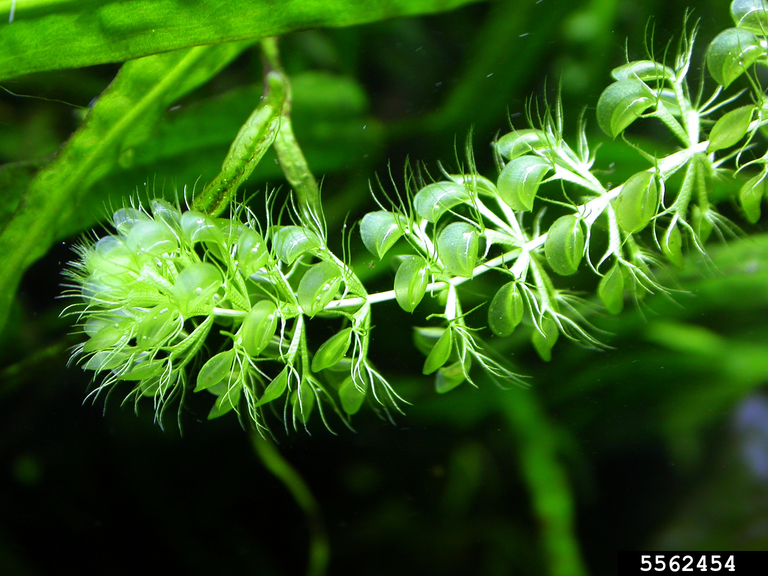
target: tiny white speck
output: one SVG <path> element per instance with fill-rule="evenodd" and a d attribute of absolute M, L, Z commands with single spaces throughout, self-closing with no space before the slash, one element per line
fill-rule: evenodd
<path fill-rule="evenodd" d="M 487 78 L 489 78 L 494 74 L 492 73 L 491 73 L 487 75 Z"/>
<path fill-rule="evenodd" d="M 518 37 L 522 38 L 525 37 L 529 35 L 529 33 L 523 33 L 525 34 L 522 34 Z"/>

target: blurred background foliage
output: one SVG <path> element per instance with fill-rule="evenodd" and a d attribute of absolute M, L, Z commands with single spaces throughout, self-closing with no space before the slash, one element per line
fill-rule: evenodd
<path fill-rule="evenodd" d="M 410 344 L 412 320 L 392 304 L 380 304 L 371 357 L 411 404 L 392 424 L 365 410 L 355 417 L 354 432 L 337 425 L 335 436 L 313 421 L 310 432 L 285 434 L 277 420 L 272 423 L 281 454 L 296 467 L 319 501 L 331 547 L 330 574 L 563 575 L 614 574 L 617 549 L 764 549 L 768 547 L 768 331 L 768 241 L 762 220 L 742 239 L 711 245 L 711 262 L 691 257 L 683 271 L 660 270 L 662 282 L 679 290 L 670 298 L 654 294 L 616 317 L 591 316 L 612 349 L 600 353 L 560 341 L 549 365 L 538 360 L 525 332 L 494 344 L 530 380 L 531 388 L 501 390 L 485 380 L 438 397 L 429 378 L 420 376 L 421 356 Z M 235 418 L 206 422 L 207 400 L 191 397 L 182 414 L 183 432 L 154 425 L 149 406 L 138 417 L 115 396 L 105 406 L 81 403 L 89 382 L 80 369 L 67 366 L 70 321 L 59 319 L 61 271 L 78 237 L 130 194 L 189 195 L 216 175 L 230 142 L 261 96 L 261 69 L 256 46 L 244 45 L 221 72 L 165 110 L 149 132 L 123 146 L 116 165 L 97 178 L 57 235 L 58 243 L 26 272 L 0 343 L 0 572 L 13 575 L 163 573 L 293 575 L 306 571 L 308 523 L 284 486 L 267 472 Z M 661 2 L 654 0 L 513 0 L 478 3 L 437 15 L 294 33 L 281 38 L 282 59 L 294 85 L 294 131 L 322 185 L 330 236 L 374 208 L 368 186 L 378 190 L 377 177 L 391 190 L 389 170 L 398 184 L 407 157 L 436 173 L 438 160 L 451 167 L 471 129 L 480 174 L 496 177 L 489 143 L 512 124 L 524 128 L 526 100 L 561 93 L 569 131 L 584 107 L 592 143 L 602 142 L 597 165 L 623 176 L 646 168 L 641 158 L 620 142 L 608 142 L 596 129 L 594 105 L 614 66 L 645 55 L 644 41 L 659 54 L 680 36 L 686 8 L 699 23 L 698 64 L 708 41 L 730 24 L 726 1 Z M 119 65 L 36 73 L 2 82 L 0 98 L 0 224 L 7 222 L 25 186 L 78 126 L 88 108 L 115 76 Z M 267 155 L 245 187 L 254 207 L 262 206 L 265 190 L 284 185 L 274 157 Z M 388 262 L 375 264 L 357 241 L 354 259 L 373 287 L 392 286 Z M 723 213 L 740 220 L 726 198 L 737 189 L 724 191 Z M 494 287 L 478 280 L 472 288 L 487 298 Z M 660 148 L 673 144 L 639 133 Z"/>

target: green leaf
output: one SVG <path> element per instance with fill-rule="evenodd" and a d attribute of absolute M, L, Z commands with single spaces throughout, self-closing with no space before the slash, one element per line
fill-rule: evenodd
<path fill-rule="evenodd" d="M 645 171 L 634 174 L 626 181 L 614 203 L 618 223 L 624 231 L 631 234 L 643 230 L 656 214 L 659 200 L 658 185 L 653 174 Z"/>
<path fill-rule="evenodd" d="M 146 255 L 157 256 L 171 253 L 179 247 L 178 238 L 168 225 L 161 221 L 148 220 L 138 223 L 132 227 L 126 239 L 126 246 L 132 251 L 140 256 Z"/>
<path fill-rule="evenodd" d="M 261 300 L 253 306 L 246 316 L 242 326 L 242 345 L 246 352 L 252 357 L 257 357 L 267 346 L 271 341 L 276 332 L 279 318 L 277 307 L 272 300 Z"/>
<path fill-rule="evenodd" d="M 121 62 L 152 54 L 196 46 L 216 44 L 282 35 L 292 31 L 313 28 L 350 26 L 405 16 L 449 10 L 477 0 L 390 0 L 384 3 L 361 0 L 347 0 L 343 2 L 328 2 L 320 0 L 303 0 L 286 3 L 255 2 L 251 0 L 209 0 L 205 2 L 191 2 L 183 0 L 48 0 L 32 3 L 18 1 L 13 22 L 9 23 L 10 0 L 5 0 L 0 10 L 4 30 L 0 38 L 0 80 L 44 70 L 79 67 L 112 62 Z"/>
<path fill-rule="evenodd" d="M 136 327 L 136 345 L 141 349 L 147 351 L 162 346 L 171 335 L 180 331 L 182 326 L 182 318 L 179 310 L 168 303 L 164 303 L 149 309 Z"/>
<path fill-rule="evenodd" d="M 706 151 L 711 152 L 731 147 L 736 144 L 746 135 L 754 113 L 757 108 L 753 105 L 748 105 L 733 110 L 723 115 L 715 124 L 709 134 L 709 145 Z"/>
<path fill-rule="evenodd" d="M 498 192 L 501 199 L 514 210 L 530 211 L 533 207 L 533 203 L 539 187 L 547 172 L 552 168 L 549 162 L 537 156 L 522 156 L 513 160 L 506 165 L 499 176 L 497 183 Z"/>
<path fill-rule="evenodd" d="M 521 130 L 516 130 L 501 137 L 495 144 L 497 152 L 503 157 L 511 161 L 534 150 L 539 150 L 548 146 L 548 141 L 546 135 L 543 130 L 535 129 L 525 129 Z"/>
<path fill-rule="evenodd" d="M 425 356 L 427 357 L 437 342 L 445 332 L 446 328 L 442 327 L 414 327 L 414 344 L 419 351 Z"/>
<path fill-rule="evenodd" d="M 90 186 L 116 167 L 119 157 L 123 152 L 147 139 L 161 112 L 177 99 L 214 75 L 246 47 L 242 43 L 217 47 L 203 47 L 145 58 L 125 64 L 115 79 L 90 110 L 83 123 L 48 165 L 38 173 L 25 190 L 22 202 L 0 236 L 0 326 L 4 325 L 21 274 L 30 264 L 42 256 L 61 234 L 82 229 L 76 222 L 88 211 L 80 203 Z M 6 40 L 8 28 L 18 27 L 16 22 L 5 27 L 2 36 Z M 8 54 L 0 48 L 0 54 Z"/>
<path fill-rule="evenodd" d="M 348 376 L 342 383 L 338 392 L 342 407 L 346 414 L 353 415 L 359 411 L 365 399 L 366 395 L 365 387 L 359 388 L 352 377 Z"/>
<path fill-rule="evenodd" d="M 525 307 L 523 297 L 517 285 L 517 282 L 513 281 L 502 286 L 497 292 L 489 305 L 488 314 L 489 327 L 497 336 L 504 337 L 511 335 L 516 327 L 522 320 Z"/>
<path fill-rule="evenodd" d="M 669 261 L 679 268 L 683 268 L 682 241 L 682 235 L 676 221 L 666 230 L 661 241 L 661 247 L 662 251 Z"/>
<path fill-rule="evenodd" d="M 269 256 L 266 245 L 266 243 L 260 234 L 254 230 L 246 230 L 240 236 L 237 242 L 237 254 L 238 266 L 242 274 L 247 278 L 259 270 L 267 263 Z"/>
<path fill-rule="evenodd" d="M 624 277 L 620 265 L 617 261 L 612 268 L 604 275 L 599 284 L 598 289 L 598 294 L 606 309 L 610 314 L 617 315 L 622 311 L 624 303 L 623 297 L 624 285 Z"/>
<path fill-rule="evenodd" d="M 210 242 L 216 244 L 223 244 L 224 240 L 223 234 L 215 219 L 196 210 L 190 210 L 183 213 L 180 220 L 180 226 L 183 234 L 186 241 L 194 245 L 199 242 Z"/>
<path fill-rule="evenodd" d="M 304 313 L 311 317 L 322 311 L 325 307 L 336 295 L 342 283 L 342 276 L 340 270 L 335 264 L 328 262 L 321 262 L 309 268 L 300 281 L 297 292 L 298 301 Z"/>
<path fill-rule="evenodd" d="M 440 259 L 448 272 L 452 275 L 471 278 L 478 258 L 480 236 L 475 226 L 463 221 L 451 223 L 442 230 L 437 240 L 437 248 Z"/>
<path fill-rule="evenodd" d="M 541 320 L 541 331 L 535 329 L 532 334 L 531 340 L 534 347 L 543 361 L 549 362 L 552 356 L 551 351 L 558 339 L 559 335 L 559 329 L 556 322 L 551 317 L 547 316 Z"/>
<path fill-rule="evenodd" d="M 220 417 L 228 413 L 237 407 L 242 393 L 242 384 L 241 384 L 219 396 L 214 404 L 207 417 L 207 420 L 212 420 Z"/>
<path fill-rule="evenodd" d="M 750 31 L 740 28 L 731 28 L 722 32 L 711 42 L 707 51 L 707 66 L 711 76 L 719 84 L 726 87 L 742 74 L 759 58 L 763 56 L 765 52 L 758 37 Z"/>
<path fill-rule="evenodd" d="M 553 223 L 548 232 L 544 247 L 547 261 L 551 268 L 557 273 L 564 276 L 573 274 L 577 271 L 584 253 L 585 239 L 580 220 L 575 215 L 567 215 L 561 217 Z"/>
<path fill-rule="evenodd" d="M 733 20 L 737 27 L 741 28 L 763 35 L 768 31 L 768 7 L 765 0 L 734 0 L 731 4 L 731 13 Z"/>
<path fill-rule="evenodd" d="M 275 254 L 284 262 L 289 265 L 302 255 L 321 246 L 321 242 L 317 235 L 312 231 L 299 226 L 283 226 L 275 234 L 272 241 Z"/>
<path fill-rule="evenodd" d="M 327 340 L 319 347 L 312 360 L 311 366 L 312 372 L 318 372 L 326 368 L 334 366 L 340 362 L 347 352 L 351 344 L 352 332 L 352 328 L 347 328 L 342 330 Z"/>
<path fill-rule="evenodd" d="M 365 247 L 374 255 L 381 259 L 386 252 L 392 247 L 403 234 L 396 215 L 387 211 L 383 210 L 369 213 L 364 216 L 360 225 L 360 233 Z"/>
<path fill-rule="evenodd" d="M 452 390 L 464 382 L 471 368 L 472 361 L 470 355 L 466 355 L 464 362 L 459 360 L 447 366 L 440 368 L 435 379 L 435 389 L 438 394 L 443 394 Z"/>
<path fill-rule="evenodd" d="M 759 174 L 750 179 L 741 187 L 738 197 L 746 218 L 750 223 L 755 224 L 760 219 L 761 211 L 761 202 L 768 189 L 768 173 L 764 170 Z"/>
<path fill-rule="evenodd" d="M 656 104 L 656 95 L 645 85 L 640 80 L 632 79 L 613 83 L 602 92 L 597 104 L 597 116 L 598 124 L 605 133 L 614 138 L 620 134 L 649 108 Z"/>
<path fill-rule="evenodd" d="M 430 184 L 421 189 L 415 196 L 413 200 L 414 209 L 417 214 L 430 222 L 434 223 L 447 211 L 462 203 L 470 202 L 469 193 L 464 185 L 458 184 L 454 182 L 443 181 Z"/>
<path fill-rule="evenodd" d="M 213 296 L 224 283 L 219 269 L 209 263 L 198 262 L 187 266 L 177 277 L 173 289 L 173 295 L 180 311 L 185 319 L 193 316 L 210 314 L 214 305 Z"/>
<path fill-rule="evenodd" d="M 396 273 L 394 283 L 394 287 L 396 299 L 401 308 L 407 312 L 412 312 L 425 295 L 429 277 L 429 269 L 425 260 L 419 256 L 408 256 L 401 264 Z"/>
<path fill-rule="evenodd" d="M 611 75 L 616 81 L 634 80 L 649 81 L 655 81 L 664 80 L 674 82 L 676 77 L 674 71 L 669 67 L 654 61 L 648 60 L 642 60 L 640 61 L 633 61 L 612 70 Z"/>
<path fill-rule="evenodd" d="M 448 360 L 453 350 L 453 337 L 452 330 L 449 328 L 445 330 L 440 338 L 431 350 L 424 363 L 422 372 L 426 375 L 433 373 L 445 364 Z"/>
<path fill-rule="evenodd" d="M 306 381 L 302 381 L 299 386 L 298 390 L 294 391 L 291 398 L 293 409 L 294 419 L 297 415 L 303 424 L 307 424 L 311 415 L 315 402 L 315 394 L 312 385 Z"/>
<path fill-rule="evenodd" d="M 288 378 L 290 371 L 290 367 L 285 367 L 270 383 L 265 389 L 260 399 L 254 404 L 254 408 L 276 400 L 285 392 L 288 384 Z"/>
<path fill-rule="evenodd" d="M 235 379 L 233 376 L 233 368 L 235 360 L 235 350 L 231 349 L 215 355 L 207 361 L 198 374 L 196 386 L 194 391 L 197 392 L 210 388 L 220 383 Z"/>

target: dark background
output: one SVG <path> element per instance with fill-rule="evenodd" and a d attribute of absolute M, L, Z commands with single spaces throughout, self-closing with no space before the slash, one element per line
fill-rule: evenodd
<path fill-rule="evenodd" d="M 555 574 L 546 545 L 577 546 L 590 574 L 613 574 L 618 549 L 768 549 L 768 336 L 764 327 L 768 303 L 768 244 L 759 225 L 745 229 L 750 238 L 712 246 L 712 264 L 691 257 L 684 271 L 660 271 L 660 278 L 681 292 L 651 296 L 616 318 L 593 317 L 611 351 L 595 352 L 561 340 L 549 365 L 539 360 L 528 342 L 530 328 L 496 345 L 530 381 L 531 388 L 501 390 L 479 374 L 477 389 L 465 384 L 444 397 L 435 394 L 431 378 L 419 376 L 423 357 L 410 346 L 411 326 L 425 321 L 384 303 L 377 312 L 372 359 L 410 404 L 390 422 L 365 409 L 354 418 L 355 432 L 332 420 L 332 434 L 315 418 L 306 432 L 286 432 L 276 416 L 270 423 L 282 455 L 297 468 L 320 504 L 331 545 L 330 574 L 435 574 L 466 575 Z M 308 522 L 283 485 L 265 470 L 235 417 L 206 422 L 210 399 L 190 396 L 180 416 L 182 435 L 172 415 L 162 429 L 153 422 L 149 400 L 134 416 L 132 403 L 122 407 L 119 389 L 107 402 L 82 403 L 90 382 L 80 367 L 67 365 L 68 349 L 79 340 L 60 313 L 61 269 L 72 256 L 74 234 L 28 271 L 7 329 L 0 337 L 0 573 L 18 575 L 163 573 L 293 575 L 307 569 Z M 701 27 L 691 76 L 696 86 L 706 43 L 730 23 L 727 3 L 595 0 L 479 3 L 451 13 L 338 30 L 307 31 L 282 39 L 283 61 L 294 82 L 296 131 L 316 175 L 322 176 L 330 231 L 374 208 L 367 184 L 378 176 L 389 190 L 388 163 L 397 184 L 407 157 L 437 174 L 437 160 L 454 167 L 471 128 L 480 173 L 496 178 L 488 143 L 512 124 L 523 127 L 527 99 L 562 96 L 569 135 L 584 107 L 593 143 L 608 140 L 595 128 L 594 105 L 627 48 L 632 59 L 644 58 L 644 38 L 657 55 L 675 52 L 687 7 Z M 95 191 L 87 219 L 101 220 L 109 200 L 146 187 L 168 192 L 212 178 L 261 86 L 259 58 L 254 48 L 169 112 L 155 141 L 126 158 L 121 172 Z M 54 152 L 77 126 L 84 107 L 105 88 L 118 69 L 117 65 L 33 75 L 3 84 L 9 91 L 34 98 L 0 94 L 0 160 L 7 162 L 43 158 Z M 605 142 L 597 164 L 625 175 L 644 168 L 641 158 L 617 142 Z M 268 156 L 248 184 L 252 193 L 280 184 L 279 174 Z M 205 120 L 213 123 L 205 137 L 175 149 L 171 143 Z M 386 290 L 393 278 L 385 263 L 369 270 L 370 284 Z M 574 533 L 553 531 L 552 518 L 568 518 L 573 507 Z M 567 481 L 565 493 L 554 489 L 547 472 L 561 470 Z M 738 212 L 725 201 L 722 211 L 737 220 Z M 363 268 L 372 259 L 357 246 Z M 652 128 L 637 138 L 658 138 Z"/>

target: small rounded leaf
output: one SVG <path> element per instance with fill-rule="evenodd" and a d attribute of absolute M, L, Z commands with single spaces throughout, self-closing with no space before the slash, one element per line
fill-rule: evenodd
<path fill-rule="evenodd" d="M 342 283 L 341 272 L 335 264 L 328 262 L 321 262 L 310 267 L 300 281 L 297 292 L 298 301 L 303 311 L 311 317 L 324 309 L 327 304 L 331 302 L 337 293 Z"/>
<path fill-rule="evenodd" d="M 730 28 L 718 34 L 709 46 L 706 57 L 708 70 L 715 81 L 722 86 L 726 87 L 742 74 L 759 58 L 764 55 L 765 51 L 760 40 L 754 33 L 742 28 Z"/>
<path fill-rule="evenodd" d="M 401 264 L 396 273 L 394 283 L 394 287 L 397 303 L 407 312 L 412 312 L 425 295 L 429 277 L 429 271 L 427 263 L 422 257 L 416 256 L 408 256 Z"/>
<path fill-rule="evenodd" d="M 656 95 L 638 79 L 630 79 L 613 83 L 604 90 L 597 103 L 597 116 L 598 124 L 605 133 L 614 138 L 620 134 L 649 108 L 656 104 Z"/>
<path fill-rule="evenodd" d="M 427 185 L 416 194 L 413 200 L 414 209 L 417 214 L 430 222 L 434 223 L 447 211 L 462 203 L 470 201 L 470 196 L 465 186 L 454 182 L 443 181 Z"/>
<path fill-rule="evenodd" d="M 149 309 L 136 327 L 136 343 L 139 348 L 146 351 L 164 345 L 167 339 L 181 330 L 182 324 L 182 319 L 181 315 L 177 309 L 168 303 L 164 303 Z"/>
<path fill-rule="evenodd" d="M 352 332 L 352 328 L 347 328 L 342 330 L 327 340 L 319 347 L 312 360 L 311 366 L 312 372 L 318 372 L 326 368 L 334 366 L 340 362 L 347 352 L 351 344 Z"/>
<path fill-rule="evenodd" d="M 633 61 L 612 70 L 611 75 L 616 81 L 633 80 L 652 81 L 667 80 L 671 82 L 675 81 L 676 76 L 673 70 L 667 66 L 651 60 L 643 60 L 639 61 Z"/>
<path fill-rule="evenodd" d="M 764 36 L 768 30 L 768 3 L 764 0 L 734 0 L 731 4 L 731 13 L 733 20 L 737 27 L 745 29 Z"/>
<path fill-rule="evenodd" d="M 419 351 L 425 356 L 427 356 L 446 330 L 444 327 L 414 327 L 414 344 Z"/>
<path fill-rule="evenodd" d="M 497 181 L 497 189 L 501 199 L 514 210 L 530 211 L 533 207 L 534 200 L 542 181 L 547 173 L 551 168 L 551 163 L 537 156 L 521 156 L 508 163 L 501 172 Z"/>
<path fill-rule="evenodd" d="M 181 213 L 179 209 L 169 202 L 163 199 L 154 199 L 150 201 L 151 210 L 155 220 L 163 221 L 177 231 L 180 226 Z"/>
<path fill-rule="evenodd" d="M 382 211 L 373 212 L 366 214 L 361 221 L 360 231 L 363 242 L 366 248 L 374 255 L 381 259 L 388 250 L 392 247 L 403 234 L 396 215 L 388 211 L 380 210 Z"/>
<path fill-rule="evenodd" d="M 541 358 L 546 362 L 551 361 L 551 351 L 558 339 L 559 335 L 559 329 L 555 321 L 551 317 L 547 316 L 541 322 L 541 331 L 534 329 L 531 339 L 533 346 Z"/>
<path fill-rule="evenodd" d="M 633 175 L 625 183 L 614 204 L 617 220 L 622 229 L 628 233 L 636 233 L 645 228 L 656 214 L 659 198 L 658 185 L 653 174 L 644 171 Z"/>
<path fill-rule="evenodd" d="M 714 228 L 713 220 L 716 216 L 713 210 L 710 208 L 703 210 L 697 205 L 693 205 L 691 208 L 691 223 L 695 234 L 701 244 L 707 243 L 706 242 Z"/>
<path fill-rule="evenodd" d="M 138 255 L 158 256 L 172 252 L 178 248 L 178 238 L 168 226 L 162 222 L 151 220 L 139 221 L 132 227 L 127 236 L 126 243 L 127 247 Z"/>
<path fill-rule="evenodd" d="M 273 239 L 273 247 L 276 255 L 284 262 L 289 265 L 293 263 L 298 257 L 314 249 L 318 248 L 321 244 L 320 240 L 314 232 L 299 226 L 285 226 L 278 230 Z"/>
<path fill-rule="evenodd" d="M 683 261 L 682 248 L 682 235 L 676 222 L 666 230 L 661 241 L 661 245 L 662 251 L 668 259 L 671 262 L 678 267 L 682 268 L 684 263 Z"/>
<path fill-rule="evenodd" d="M 617 315 L 622 311 L 624 302 L 623 298 L 624 284 L 624 277 L 620 266 L 617 261 L 612 268 L 604 275 L 599 284 L 598 289 L 598 294 L 606 309 L 610 314 Z"/>
<path fill-rule="evenodd" d="M 257 407 L 275 400 L 281 396 L 286 390 L 288 383 L 288 378 L 290 369 L 286 367 L 274 378 L 266 388 L 261 398 L 253 406 Z"/>
<path fill-rule="evenodd" d="M 267 250 L 266 243 L 260 234 L 253 230 L 245 230 L 239 237 L 237 243 L 237 252 L 238 266 L 240 270 L 245 277 L 249 277 L 263 267 L 267 262 L 269 256 Z"/>
<path fill-rule="evenodd" d="M 304 424 L 308 422 L 315 403 L 315 393 L 312 385 L 309 382 L 303 381 L 299 385 L 298 390 L 291 395 L 291 401 L 293 409 L 294 420 L 298 415 L 300 421 Z"/>
<path fill-rule="evenodd" d="M 534 150 L 539 150 L 548 146 L 548 140 L 544 131 L 537 129 L 525 129 L 521 130 L 516 130 L 501 137 L 495 144 L 496 149 L 501 156 L 509 160 L 513 160 Z"/>
<path fill-rule="evenodd" d="M 513 281 L 502 286 L 495 295 L 490 304 L 488 312 L 488 316 L 489 326 L 493 333 L 498 336 L 505 337 L 511 335 L 522 320 L 525 307 L 524 300 L 517 283 Z"/>
<path fill-rule="evenodd" d="M 223 282 L 220 270 L 210 263 L 193 263 L 184 269 L 177 277 L 174 285 L 173 292 L 178 307 L 185 319 L 191 316 L 209 314 L 214 305 L 213 297 Z"/>
<path fill-rule="evenodd" d="M 761 211 L 761 202 L 766 193 L 768 185 L 768 174 L 764 171 L 746 182 L 741 188 L 739 192 L 739 201 L 746 218 L 750 223 L 754 224 L 760 219 Z"/>
<path fill-rule="evenodd" d="M 248 313 L 243 322 L 241 335 L 243 348 L 251 357 L 256 357 L 264 350 L 271 341 L 277 330 L 279 316 L 277 308 L 274 302 L 270 300 L 261 300 L 254 305 Z"/>
<path fill-rule="evenodd" d="M 128 207 L 119 209 L 113 213 L 112 221 L 113 225 L 118 232 L 124 236 L 126 236 L 137 223 L 150 220 L 149 216 L 143 212 L 137 209 Z"/>
<path fill-rule="evenodd" d="M 448 272 L 455 276 L 471 278 L 478 258 L 480 236 L 476 228 L 467 222 L 454 222 L 445 227 L 441 232 L 437 240 L 437 249 L 440 259 Z"/>
<path fill-rule="evenodd" d="M 755 108 L 754 104 L 738 108 L 727 113 L 718 120 L 713 127 L 709 135 L 710 142 L 708 148 L 708 152 L 711 152 L 731 147 L 740 141 L 747 133 Z"/>
<path fill-rule="evenodd" d="M 561 275 L 571 275 L 577 271 L 584 253 L 585 239 L 580 220 L 573 215 L 567 215 L 561 217 L 553 223 L 548 232 L 544 247 L 546 259 L 552 270 Z"/>
<path fill-rule="evenodd" d="M 423 366 L 423 374 L 427 375 L 433 373 L 444 365 L 448 360 L 453 350 L 453 336 L 451 328 L 445 330 L 440 338 L 432 349 L 427 357 Z"/>
<path fill-rule="evenodd" d="M 437 393 L 442 394 L 448 392 L 464 382 L 471 368 L 472 361 L 470 355 L 466 355 L 463 363 L 459 360 L 447 366 L 440 368 L 435 379 L 435 388 Z"/>
<path fill-rule="evenodd" d="M 365 399 L 366 393 L 365 388 L 359 388 L 352 377 L 348 376 L 342 383 L 338 392 L 342 408 L 346 414 L 353 415 L 359 411 Z"/>
<path fill-rule="evenodd" d="M 185 239 L 194 245 L 199 242 L 211 242 L 219 244 L 223 243 L 223 235 L 220 228 L 214 219 L 198 211 L 190 210 L 182 214 L 180 222 L 182 233 Z"/>
<path fill-rule="evenodd" d="M 201 369 L 197 377 L 197 383 L 194 391 L 196 392 L 210 388 L 223 382 L 226 382 L 232 378 L 233 368 L 235 357 L 235 350 L 231 349 L 218 354 L 209 359 Z"/>

